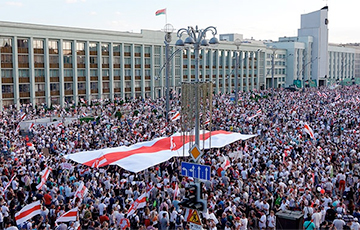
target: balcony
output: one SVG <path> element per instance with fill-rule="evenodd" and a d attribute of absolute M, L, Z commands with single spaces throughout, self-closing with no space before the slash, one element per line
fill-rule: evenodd
<path fill-rule="evenodd" d="M 30 97 L 30 92 L 20 92 L 19 94 L 21 98 L 25 98 Z"/>
<path fill-rule="evenodd" d="M 45 82 L 45 77 L 35 77 L 35 82 Z"/>
<path fill-rule="evenodd" d="M 64 68 L 72 68 L 72 63 L 64 63 Z"/>
<path fill-rule="evenodd" d="M 109 81 L 109 76 L 104 76 L 103 75 L 102 80 Z"/>
<path fill-rule="evenodd" d="M 145 68 L 151 68 L 151 65 L 149 64 L 145 64 Z"/>
<path fill-rule="evenodd" d="M 85 55 L 85 50 L 78 50 L 76 51 L 77 55 Z"/>
<path fill-rule="evenodd" d="M 114 80 L 120 80 L 120 76 L 114 76 Z"/>
<path fill-rule="evenodd" d="M 18 63 L 18 68 L 29 68 L 29 63 Z"/>
<path fill-rule="evenodd" d="M 44 63 L 34 63 L 34 67 L 37 68 L 44 68 Z"/>
<path fill-rule="evenodd" d="M 131 76 L 125 76 L 125 80 L 131 80 Z"/>
<path fill-rule="evenodd" d="M 125 92 L 131 92 L 131 88 L 125 88 Z"/>
<path fill-rule="evenodd" d="M 77 68 L 85 68 L 85 63 L 77 63 Z"/>
<path fill-rule="evenodd" d="M 187 65 L 183 65 L 183 68 L 187 68 L 188 66 Z"/>
<path fill-rule="evenodd" d="M 73 94 L 73 90 L 65 90 L 65 94 L 66 96 L 71 95 Z"/>
<path fill-rule="evenodd" d="M 103 93 L 109 93 L 110 91 L 110 89 L 108 87 L 107 89 L 103 89 Z"/>
<path fill-rule="evenodd" d="M 45 96 L 45 91 L 37 91 L 39 92 L 35 92 L 35 96 L 38 97 Z"/>
<path fill-rule="evenodd" d="M 135 87 L 135 91 L 137 92 L 141 91 L 141 87 Z"/>
<path fill-rule="evenodd" d="M 145 91 L 151 91 L 151 87 L 145 87 Z"/>
<path fill-rule="evenodd" d="M 121 92 L 121 89 L 119 88 L 114 88 L 114 92 Z"/>
<path fill-rule="evenodd" d="M 1 63 L 1 68 L 13 68 L 13 64 L 11 63 Z"/>
<path fill-rule="evenodd" d="M 78 92 L 79 96 L 81 94 L 82 95 L 86 94 L 86 90 L 84 89 L 79 89 Z"/>
<path fill-rule="evenodd" d="M 94 63 L 90 63 L 90 68 L 98 68 L 98 65 Z"/>
<path fill-rule="evenodd" d="M 59 82 L 59 77 L 50 77 L 50 82 Z"/>
<path fill-rule="evenodd" d="M 120 56 L 120 52 L 118 52 L 114 51 L 113 54 L 115 56 Z"/>
<path fill-rule="evenodd" d="M 109 64 L 102 64 L 102 68 L 109 68 Z"/>
<path fill-rule="evenodd" d="M 58 54 L 58 50 L 56 49 L 49 49 L 49 54 Z"/>
<path fill-rule="evenodd" d="M 14 94 L 12 93 L 2 93 L 2 98 L 14 98 Z"/>
<path fill-rule="evenodd" d="M 26 53 L 27 55 L 28 51 L 28 48 L 20 48 L 22 47 L 18 48 L 18 53 Z"/>
<path fill-rule="evenodd" d="M 36 48 L 34 48 L 34 54 L 44 54 L 44 49 Z"/>
<path fill-rule="evenodd" d="M 1 53 L 12 53 L 12 47 L 1 47 Z"/>
<path fill-rule="evenodd" d="M 98 81 L 98 77 L 96 76 L 91 76 L 90 79 L 92 81 Z"/>
<path fill-rule="evenodd" d="M 135 68 L 141 68 L 141 64 L 135 64 Z"/>
<path fill-rule="evenodd" d="M 81 82 L 86 81 L 86 77 L 84 76 L 80 76 L 79 78 L 78 76 L 78 81 Z"/>
<path fill-rule="evenodd" d="M 51 91 L 51 96 L 56 96 L 60 95 L 60 91 Z"/>
<path fill-rule="evenodd" d="M 59 63 L 50 63 L 49 67 L 50 65 L 50 68 L 59 68 Z"/>
<path fill-rule="evenodd" d="M 19 77 L 19 83 L 29 83 L 30 82 L 30 78 L 26 77 Z"/>
<path fill-rule="evenodd" d="M 90 51 L 90 53 L 89 51 L 90 55 L 96 56 L 97 55 L 97 51 Z"/>
<path fill-rule="evenodd" d="M 98 93 L 98 89 L 91 89 L 91 93 Z"/>
<path fill-rule="evenodd" d="M 105 56 L 109 56 L 109 51 L 102 51 L 102 55 Z"/>
<path fill-rule="evenodd" d="M 145 80 L 150 80 L 152 78 L 149 76 L 145 76 Z"/>
<path fill-rule="evenodd" d="M 127 68 L 131 68 L 131 64 L 125 64 L 124 67 Z"/>
<path fill-rule="evenodd" d="M 135 80 L 141 80 L 141 76 L 135 76 Z"/>
<path fill-rule="evenodd" d="M 2 78 L 2 83 L 13 83 L 13 78 Z"/>
<path fill-rule="evenodd" d="M 141 53 L 135 53 L 135 57 L 141 57 Z"/>
<path fill-rule="evenodd" d="M 144 56 L 146 57 L 150 57 L 150 53 L 145 53 Z"/>
<path fill-rule="evenodd" d="M 64 77 L 64 81 L 67 82 L 72 82 L 73 81 L 73 77 Z"/>
<path fill-rule="evenodd" d="M 129 52 L 124 52 L 124 56 L 130 57 L 131 55 L 131 53 Z"/>
<path fill-rule="evenodd" d="M 120 68 L 120 64 L 114 64 L 114 66 L 113 64 L 114 68 Z"/>

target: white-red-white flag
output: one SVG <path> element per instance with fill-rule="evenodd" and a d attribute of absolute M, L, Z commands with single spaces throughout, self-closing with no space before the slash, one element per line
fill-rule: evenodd
<path fill-rule="evenodd" d="M 40 201 L 37 201 L 23 207 L 19 212 L 18 211 L 15 215 L 16 224 L 19 225 L 37 215 L 41 213 L 41 206 Z"/>
<path fill-rule="evenodd" d="M 88 190 L 85 186 L 83 182 L 81 181 L 77 190 L 74 195 L 75 200 L 77 196 L 78 197 L 80 198 L 81 201 L 87 194 L 88 192 Z"/>
<path fill-rule="evenodd" d="M 34 126 L 34 123 L 31 123 L 28 130 L 31 132 Z"/>
<path fill-rule="evenodd" d="M 16 176 L 16 174 L 15 174 L 6 185 L 3 190 L 4 193 L 7 189 L 9 187 Z"/>
<path fill-rule="evenodd" d="M 179 119 L 180 119 L 180 112 L 178 111 L 171 117 L 171 121 L 175 121 Z"/>
<path fill-rule="evenodd" d="M 310 135 L 311 139 L 314 139 L 314 133 L 311 127 L 306 123 L 305 123 L 304 127 L 304 131 Z"/>
<path fill-rule="evenodd" d="M 21 121 L 25 120 L 26 116 L 25 112 L 24 114 L 22 114 L 20 118 L 21 120 Z"/>
<path fill-rule="evenodd" d="M 256 114 L 259 115 L 263 112 L 262 111 L 260 108 L 259 110 L 257 110 Z"/>
<path fill-rule="evenodd" d="M 87 113 L 83 112 L 82 115 L 82 117 L 87 117 L 88 116 Z"/>
<path fill-rule="evenodd" d="M 78 207 L 75 208 L 70 210 L 62 215 L 57 219 L 56 220 L 55 222 L 65 222 L 76 221 L 77 219 L 78 211 Z"/>
<path fill-rule="evenodd" d="M 210 124 L 210 119 L 207 119 L 204 123 L 204 125 Z"/>
<path fill-rule="evenodd" d="M 52 170 L 50 167 L 46 167 L 48 168 L 45 168 L 42 172 L 41 180 L 39 184 L 36 187 L 38 190 L 41 189 L 46 182 L 49 175 Z"/>
<path fill-rule="evenodd" d="M 146 193 L 144 193 L 133 202 L 130 207 L 127 214 L 128 217 L 132 215 L 137 209 L 142 208 L 146 206 Z"/>
<path fill-rule="evenodd" d="M 339 95 L 338 93 L 336 97 L 335 96 L 335 101 L 339 100 L 341 97 L 340 93 Z"/>
<path fill-rule="evenodd" d="M 175 200 L 178 195 L 179 197 L 180 191 L 178 185 L 178 183 L 176 183 L 174 191 L 174 195 L 173 199 Z"/>
<path fill-rule="evenodd" d="M 230 167 L 230 159 L 229 161 L 228 157 L 224 156 L 223 155 L 224 161 L 221 166 L 224 170 L 225 170 Z"/>
<path fill-rule="evenodd" d="M 324 98 L 328 98 L 328 97 L 324 92 L 322 95 Z"/>
<path fill-rule="evenodd" d="M 82 98 L 80 98 L 81 103 L 86 103 L 86 101 Z"/>
<path fill-rule="evenodd" d="M 318 96 L 322 97 L 322 93 L 318 91 L 317 92 Z"/>

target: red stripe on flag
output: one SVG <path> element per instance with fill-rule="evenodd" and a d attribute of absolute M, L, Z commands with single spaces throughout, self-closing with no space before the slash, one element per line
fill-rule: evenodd
<path fill-rule="evenodd" d="M 19 215 L 15 216 L 15 219 L 18 220 L 25 217 L 35 211 L 40 210 L 41 210 L 41 205 L 37 205 L 32 208 L 23 212 L 19 213 Z"/>

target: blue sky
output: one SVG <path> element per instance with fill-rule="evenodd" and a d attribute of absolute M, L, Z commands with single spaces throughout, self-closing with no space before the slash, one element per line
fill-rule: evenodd
<path fill-rule="evenodd" d="M 300 26 L 300 15 L 321 9 L 327 3 L 329 7 L 329 42 L 337 43 L 360 42 L 360 21 L 359 14 L 360 4 L 359 0 L 269 0 L 145 0 L 13 0 L 2 0 L 0 7 L 0 21 L 23 22 L 41 24 L 101 29 L 138 32 L 142 29 L 161 30 L 165 24 L 165 15 L 155 16 L 156 10 L 167 8 L 167 22 L 172 24 L 177 29 L 183 27 L 199 25 L 200 29 L 211 25 L 217 27 L 219 33 L 238 33 L 243 34 L 245 38 L 253 38 L 257 40 L 277 39 L 283 36 L 297 36 L 297 30 Z"/>

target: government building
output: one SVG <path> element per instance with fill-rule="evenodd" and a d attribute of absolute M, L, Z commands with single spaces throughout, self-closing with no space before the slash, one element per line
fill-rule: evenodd
<path fill-rule="evenodd" d="M 124 98 L 161 98 L 165 92 L 165 57 L 164 32 L 158 31 L 143 30 L 139 33 L 98 30 L 8 22 L 0 22 L 0 53 L 1 57 L 0 74 L 1 80 L 0 107 L 28 103 L 37 104 L 41 103 L 65 105 L 72 102 L 78 103 L 81 98 L 85 100 Z M 286 87 L 290 85 L 317 87 L 336 83 L 341 84 L 355 84 L 360 77 L 355 67 L 359 60 L 359 51 L 356 47 L 333 44 L 328 44 L 328 33 L 327 6 L 322 9 L 302 16 L 298 37 L 283 37 L 276 41 L 263 41 L 243 38 L 242 34 L 221 34 L 219 46 L 200 50 L 199 81 L 212 81 L 215 93 L 233 93 L 235 86 L 235 68 L 238 67 L 238 90 L 249 91 L 276 87 Z M 176 33 L 173 33 L 170 48 L 171 55 L 169 80 L 172 93 L 177 94 L 181 93 L 181 83 L 195 81 L 195 69 L 194 50 L 190 47 L 179 49 L 175 47 Z M 241 45 L 233 45 L 236 38 L 241 39 Z M 235 55 L 237 51 L 239 59 L 236 66 Z"/>

